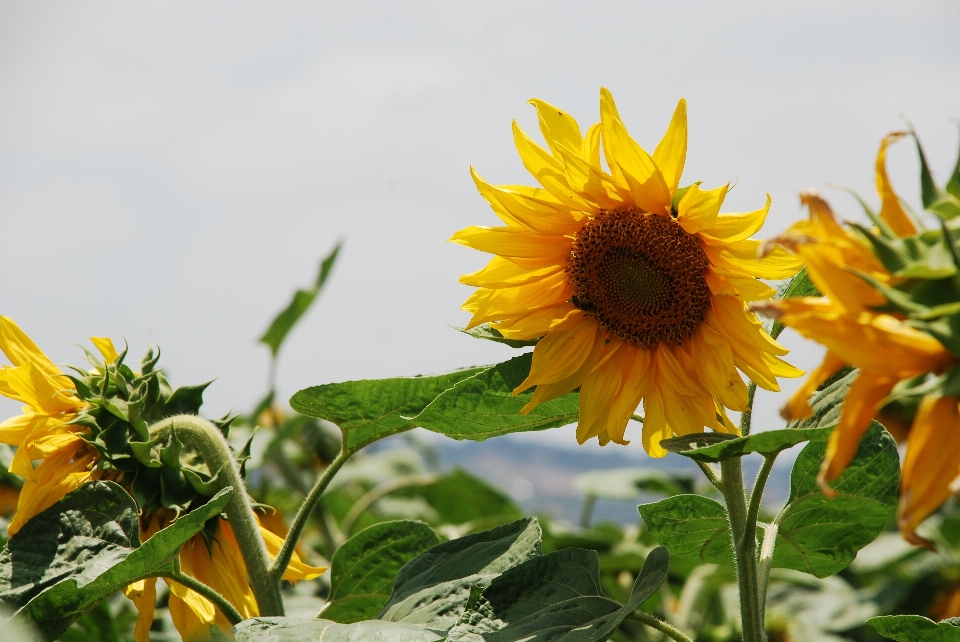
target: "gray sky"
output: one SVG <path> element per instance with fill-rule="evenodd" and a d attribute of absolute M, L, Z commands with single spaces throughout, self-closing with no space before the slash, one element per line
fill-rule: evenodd
<path fill-rule="evenodd" d="M 286 341 L 281 357 L 279 383 L 283 398 L 306 386 L 341 380 L 432 373 L 510 358 L 511 349 L 465 337 L 448 327 L 468 319 L 458 308 L 471 291 L 457 277 L 481 267 L 489 257 L 444 241 L 462 226 L 497 223 L 471 182 L 470 164 L 493 183 L 531 183 L 512 146 L 511 119 L 539 138 L 530 97 L 539 97 L 571 112 L 585 125 L 599 120 L 599 87 L 611 88 L 631 134 L 650 151 L 657 144 L 681 95 L 688 100 L 690 139 L 684 182 L 736 183 L 724 211 L 756 210 L 769 192 L 774 204 L 762 236 L 774 235 L 800 216 L 797 191 L 818 186 L 847 217 L 860 216 L 851 198 L 826 186 L 843 183 L 876 203 L 872 168 L 880 137 L 912 120 L 941 182 L 956 160 L 957 140 L 960 3 L 487 2 L 0 4 L 0 213 L 3 223 L 0 263 L 0 313 L 11 316 L 58 362 L 79 363 L 87 335 L 126 337 L 138 359 L 145 341 L 158 343 L 175 384 L 218 379 L 207 394 L 209 414 L 248 408 L 265 392 L 268 350 L 254 341 L 295 290 L 312 282 L 319 260 L 339 238 L 346 240 L 340 261 L 322 298 Z M 916 153 L 905 140 L 890 152 L 889 169 L 901 196 L 919 203 Z M 792 362 L 809 369 L 821 352 L 787 332 Z M 761 396 L 761 422 L 774 427 L 782 396 Z M 535 436 L 574 445 L 570 429 Z M 4 417 L 17 408 L 0 403 Z"/>

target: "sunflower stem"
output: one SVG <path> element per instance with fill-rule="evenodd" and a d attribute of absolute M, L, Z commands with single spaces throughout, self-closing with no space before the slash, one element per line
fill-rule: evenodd
<path fill-rule="evenodd" d="M 716 488 L 722 491 L 721 484 L 722 483 L 720 477 L 712 464 L 696 461 L 698 466 L 704 474 L 708 481 Z"/>
<path fill-rule="evenodd" d="M 748 510 L 741 461 L 738 456 L 721 462 L 722 479 L 721 490 L 725 500 L 728 518 L 731 529 L 739 590 L 743 642 L 765 642 L 765 632 L 761 608 L 757 559 L 757 541 L 755 520 L 753 527 L 748 530 Z"/>
<path fill-rule="evenodd" d="M 245 619 L 228 600 L 217 591 L 193 577 L 181 572 L 178 566 L 174 571 L 163 575 L 164 579 L 178 583 L 195 592 L 208 600 L 218 608 L 232 625 L 236 625 Z"/>
<path fill-rule="evenodd" d="M 679 642 L 694 642 L 687 636 L 678 629 L 669 623 L 654 616 L 640 611 L 634 611 L 628 618 L 655 629 L 670 638 Z"/>
<path fill-rule="evenodd" d="M 740 422 L 740 430 L 742 436 L 746 436 L 750 433 L 752 421 L 752 409 L 754 402 L 757 387 L 755 383 L 751 381 L 748 385 L 748 405 L 747 409 L 741 413 Z"/>
<path fill-rule="evenodd" d="M 291 560 L 296 545 L 310 517 L 320 500 L 325 490 L 334 476 L 355 451 L 347 450 L 345 440 L 341 447 L 341 451 L 325 470 L 301 505 L 297 513 L 280 550 L 269 570 L 269 576 L 278 584 Z"/>
<path fill-rule="evenodd" d="M 246 567 L 249 583 L 254 595 L 260 616 L 284 616 L 284 610 L 279 580 L 275 581 L 269 574 L 269 557 L 236 461 L 221 431 L 209 421 L 194 415 L 177 415 L 163 420 L 150 426 L 149 433 L 151 440 L 165 437 L 169 433 L 180 433 L 180 440 L 195 447 L 211 471 L 219 471 L 218 477 L 221 489 L 231 485 L 233 492 L 225 508 L 226 515 L 234 534 Z"/>

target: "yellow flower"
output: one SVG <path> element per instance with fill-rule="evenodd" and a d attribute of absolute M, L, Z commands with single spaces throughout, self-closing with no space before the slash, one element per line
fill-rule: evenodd
<path fill-rule="evenodd" d="M 541 100 L 533 100 L 549 150 L 539 147 L 514 123 L 514 139 L 523 163 L 542 187 L 492 186 L 473 173 L 479 191 L 505 225 L 498 227 L 469 227 L 454 234 L 452 241 L 496 255 L 484 269 L 461 278 L 461 282 L 478 288 L 462 307 L 473 314 L 469 327 L 489 322 L 507 338 L 538 339 L 529 376 L 514 392 L 537 386 L 526 411 L 580 387 L 579 442 L 595 437 L 602 443 L 623 443 L 626 425 L 640 403 L 644 402 L 643 446 L 650 455 L 665 456 L 660 440 L 710 429 L 737 434 L 724 409 L 747 410 L 748 392 L 738 369 L 764 389 L 779 390 L 776 378 L 804 374 L 777 357 L 788 352 L 768 336 L 744 303 L 772 296 L 775 292 L 758 278 L 783 279 L 797 273 L 801 263 L 779 246 L 766 257 L 758 258 L 759 241 L 749 238 L 761 228 L 770 205 L 749 213 L 718 214 L 729 186 L 704 191 L 697 184 L 678 190 L 687 148 L 686 102 L 681 99 L 667 131 L 651 157 L 629 136 L 608 90 L 601 89 L 601 122 L 590 127 L 584 136 L 574 118 Z"/>
<path fill-rule="evenodd" d="M 0 367 L 0 394 L 24 403 L 22 414 L 0 423 L 0 441 L 18 447 L 9 470 L 25 480 L 18 502 L 17 510 L 7 528 L 12 536 L 33 516 L 51 506 L 92 476 L 92 470 L 99 457 L 95 449 L 89 447 L 79 434 L 86 431 L 85 427 L 69 424 L 86 405 L 76 395 L 74 384 L 61 371 L 11 319 L 0 315 L 0 348 L 12 365 Z M 115 359 L 117 355 L 110 338 L 91 338 L 106 359 Z M 36 470 L 31 461 L 41 460 Z"/>
<path fill-rule="evenodd" d="M 244 618 L 256 617 L 259 613 L 253 593 L 249 585 L 241 553 L 229 523 L 220 518 L 214 538 L 208 543 L 200 533 L 185 544 L 179 555 L 182 572 L 195 578 L 215 590 L 230 602 Z M 210 601 L 176 582 L 168 581 L 170 588 L 169 608 L 171 617 L 184 642 L 206 642 L 211 640 L 210 627 L 215 625 L 226 635 L 232 638 L 232 626 L 226 618 Z M 154 618 L 157 578 L 151 578 L 129 585 L 124 593 L 135 603 L 139 616 L 135 631 L 136 642 L 149 642 L 149 631 Z M 292 582 L 314 579 L 322 574 L 327 568 L 309 566 L 295 553 L 282 579 Z M 143 539 L 145 540 L 170 523 L 172 512 L 158 511 L 144 520 Z M 275 557 L 282 545 L 284 539 L 261 524 L 260 529 L 270 556 Z"/>
<path fill-rule="evenodd" d="M 815 390 L 841 368 L 850 365 L 861 370 L 846 396 L 838 427 L 832 432 L 818 480 L 826 493 L 831 493 L 828 483 L 838 478 L 857 452 L 858 442 L 897 382 L 930 373 L 942 373 L 957 363 L 955 357 L 934 337 L 903 322 L 901 317 L 872 310 L 887 300 L 856 272 L 862 273 L 885 285 L 895 285 L 899 282 L 876 258 L 866 240 L 840 225 L 826 201 L 812 192 L 800 196 L 810 210 L 810 220 L 797 223 L 777 240 L 805 260 L 810 278 L 825 296 L 789 299 L 753 306 L 828 348 L 823 363 L 812 373 L 781 411 L 786 420 L 806 418 L 812 413 L 808 400 Z M 903 537 L 916 544 L 929 545 L 914 529 L 949 497 L 951 481 L 958 478 L 960 455 L 960 417 L 957 397 L 924 397 L 908 432 L 894 426 L 907 437 L 907 450 L 903 465 L 898 521 Z M 915 234 L 917 229 L 905 214 L 887 178 L 885 163 L 886 147 L 904 134 L 897 133 L 887 136 L 881 145 L 876 164 L 878 190 L 882 200 L 881 217 L 894 233 L 903 236 Z"/>

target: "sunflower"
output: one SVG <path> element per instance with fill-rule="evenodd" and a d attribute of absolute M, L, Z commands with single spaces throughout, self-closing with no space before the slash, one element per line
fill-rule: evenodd
<path fill-rule="evenodd" d="M 738 370 L 764 389 L 779 391 L 777 377 L 795 377 L 804 374 L 779 358 L 788 352 L 765 333 L 755 315 L 745 308 L 745 302 L 766 299 L 775 292 L 758 278 L 781 279 L 793 276 L 802 264 L 782 247 L 760 259 L 757 241 L 749 238 L 761 228 L 771 203 L 751 213 L 718 214 L 729 185 L 705 191 L 696 184 L 679 188 L 687 147 L 686 103 L 681 98 L 667 131 L 651 157 L 628 134 L 609 91 L 601 89 L 601 120 L 583 134 L 574 118 L 541 100 L 532 100 L 549 151 L 536 144 L 514 123 L 514 139 L 523 163 L 542 187 L 492 186 L 472 171 L 478 190 L 504 224 L 499 227 L 470 227 L 456 233 L 450 241 L 496 255 L 483 270 L 463 276 L 460 282 L 478 288 L 462 307 L 473 315 L 468 328 L 488 323 L 507 338 L 537 341 L 528 378 L 515 389 L 514 394 L 537 387 L 522 413 L 580 387 L 579 443 L 597 436 L 600 443 L 623 443 L 626 425 L 642 400 L 644 408 L 643 446 L 651 456 L 663 457 L 662 439 L 703 431 L 704 427 L 727 433 L 739 433 L 724 410 L 748 411 L 748 390 Z"/>
<path fill-rule="evenodd" d="M 956 365 L 957 359 L 935 337 L 905 322 L 902 315 L 878 311 L 888 301 L 874 285 L 895 286 L 906 280 L 892 275 L 878 259 L 865 236 L 841 225 L 827 202 L 815 193 L 804 193 L 800 201 L 809 207 L 810 219 L 796 224 L 777 240 L 805 260 L 809 276 L 824 297 L 792 298 L 752 306 L 828 348 L 822 364 L 814 370 L 781 411 L 786 420 L 810 417 L 809 396 L 832 375 L 849 365 L 860 370 L 846 397 L 838 425 L 829 438 L 825 458 L 818 478 L 825 493 L 832 494 L 828 483 L 837 479 L 854 457 L 861 437 L 880 411 L 896 384 L 932 373 L 939 374 Z M 908 442 L 902 472 L 898 520 L 901 533 L 911 543 L 930 546 L 916 531 L 916 527 L 951 495 L 951 482 L 958 478 L 960 455 L 960 415 L 956 396 L 924 396 L 912 421 L 895 416 L 894 431 Z M 918 230 L 904 212 L 885 172 L 886 147 L 904 135 L 897 132 L 883 139 L 876 163 L 877 185 L 882 204 L 878 223 L 897 236 L 911 236 Z"/>
<path fill-rule="evenodd" d="M 24 403 L 23 414 L 0 423 L 0 441 L 18 447 L 9 470 L 25 479 L 16 510 L 8 528 L 11 537 L 32 517 L 54 504 L 87 480 L 109 477 L 124 486 L 124 475 L 113 470 L 97 468 L 104 456 L 83 437 L 90 437 L 88 426 L 72 422 L 90 407 L 78 397 L 75 383 L 61 371 L 11 319 L 0 315 L 0 348 L 13 365 L 0 368 L 0 394 Z M 195 535 L 180 551 L 181 570 L 220 592 L 245 618 L 258 615 L 240 551 L 228 522 L 221 518 L 214 525 L 214 532 Z M 175 582 L 171 582 L 170 610 L 174 623 L 185 640 L 210 640 L 210 625 L 216 625 L 228 634 L 232 626 L 206 599 Z M 138 642 L 148 642 L 156 597 L 156 577 L 131 584 L 125 592 L 134 602 L 140 614 L 135 633 Z M 144 541 L 173 521 L 176 511 L 160 508 L 141 515 L 141 537 Z M 282 579 L 290 581 L 317 578 L 326 568 L 305 565 L 296 553 Z M 110 338 L 92 337 L 92 341 L 108 364 L 116 363 L 119 356 Z M 270 555 L 276 556 L 282 544 L 283 538 L 261 525 L 260 530 Z M 41 460 L 35 470 L 31 460 Z"/>

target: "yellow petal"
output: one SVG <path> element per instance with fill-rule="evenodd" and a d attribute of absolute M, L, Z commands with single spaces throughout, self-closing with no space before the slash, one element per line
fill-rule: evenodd
<path fill-rule="evenodd" d="M 582 313 L 569 329 L 553 330 L 538 342 L 534 350 L 530 372 L 524 381 L 512 391 L 515 395 L 541 383 L 555 383 L 573 375 L 582 365 L 591 352 L 598 329 L 596 320 L 583 318 Z"/>
<path fill-rule="evenodd" d="M 40 413 L 35 413 L 25 406 L 24 414 L 11 417 L 0 424 L 0 442 L 17 446 L 23 444 L 31 434 L 39 435 L 50 434 L 61 431 L 66 424 L 63 420 Z"/>
<path fill-rule="evenodd" d="M 316 567 L 304 563 L 295 551 L 292 557 L 289 564 L 281 579 L 295 583 L 299 580 L 309 580 L 317 578 L 325 572 L 328 567 Z M 260 532 L 263 537 L 271 562 L 278 555 L 284 540 L 264 526 L 260 525 L 259 528 Z"/>
<path fill-rule="evenodd" d="M 590 205 L 568 185 L 563 163 L 534 142 L 522 131 L 515 121 L 513 125 L 514 141 L 524 166 L 538 181 L 542 186 L 562 203 L 570 208 L 578 210 L 584 210 Z"/>
<path fill-rule="evenodd" d="M 507 338 L 525 340 L 539 339 L 562 323 L 573 314 L 580 312 L 570 302 L 563 302 L 558 304 L 540 308 L 497 323 L 494 327 Z"/>
<path fill-rule="evenodd" d="M 90 337 L 91 341 L 99 351 L 103 357 L 106 363 L 113 363 L 120 357 L 111 339 L 106 337 Z"/>
<path fill-rule="evenodd" d="M 584 138 L 581 150 L 581 157 L 589 161 L 592 166 L 597 167 L 601 167 L 600 160 L 601 136 L 601 128 L 599 123 L 594 123 L 588 130 Z"/>
<path fill-rule="evenodd" d="M 747 239 L 760 230 L 768 214 L 771 203 L 771 198 L 767 193 L 765 206 L 757 211 L 742 213 L 719 214 L 711 227 L 704 230 L 699 234 L 705 243 L 712 245 L 722 245 Z"/>
<path fill-rule="evenodd" d="M 23 525 L 33 517 L 62 499 L 65 495 L 78 487 L 90 477 L 90 469 L 97 458 L 95 451 L 80 452 L 86 447 L 81 443 L 74 448 L 65 448 L 51 457 L 44 460 L 36 470 L 33 479 L 26 479 L 21 490 L 17 510 L 8 527 L 8 531 L 11 536 L 18 532 Z"/>
<path fill-rule="evenodd" d="M 708 285 L 715 296 L 723 295 L 735 297 L 741 301 L 748 302 L 768 299 L 776 294 L 776 290 L 754 277 L 742 276 L 715 266 L 710 266 L 705 275 Z"/>
<path fill-rule="evenodd" d="M 138 617 L 134 632 L 135 642 L 150 642 L 150 630 L 153 623 L 155 612 L 157 578 L 149 578 L 133 583 L 124 589 L 125 594 L 134 604 L 138 612 Z"/>
<path fill-rule="evenodd" d="M 660 441 L 673 437 L 673 431 L 667 424 L 664 406 L 664 401 L 661 393 L 657 386 L 651 386 L 646 392 L 644 399 L 644 421 L 642 431 L 642 438 L 644 449 L 650 457 L 661 458 L 667 455 L 667 451 L 660 446 Z"/>
<path fill-rule="evenodd" d="M 855 455 L 861 438 L 869 426 L 881 402 L 890 393 L 897 380 L 862 371 L 851 386 L 845 400 L 839 423 L 830 436 L 818 480 L 825 493 L 829 494 L 833 492 L 826 483 L 837 479 Z"/>
<path fill-rule="evenodd" d="M 495 186 L 485 182 L 471 167 L 471 174 L 480 193 L 491 207 L 497 216 L 509 226 L 533 231 L 546 235 L 563 235 L 576 233 L 582 226 L 582 214 L 571 211 L 568 205 L 562 204 L 546 190 L 525 186 Z"/>
<path fill-rule="evenodd" d="M 798 272 L 803 265 L 801 261 L 781 247 L 777 247 L 768 255 L 762 258 L 758 256 L 760 241 L 748 239 L 718 246 L 705 245 L 704 250 L 712 265 L 748 276 L 767 279 L 782 279 L 789 278 Z"/>
<path fill-rule="evenodd" d="M 828 350 L 823 361 L 809 376 L 791 397 L 781 410 L 781 416 L 788 421 L 809 418 L 812 414 L 812 408 L 809 404 L 809 399 L 818 388 L 833 375 L 846 365 L 844 361 Z"/>
<path fill-rule="evenodd" d="M 601 121 L 604 148 L 609 150 L 638 207 L 647 212 L 669 216 L 671 204 L 671 195 L 663 176 L 653 160 L 630 136 L 622 122 L 618 119 L 607 118 Z"/>
<path fill-rule="evenodd" d="M 749 401 L 748 390 L 736 368 L 732 349 L 729 343 L 720 336 L 708 328 L 703 328 L 694 333 L 689 344 L 690 355 L 685 350 L 681 353 L 685 368 L 689 371 L 693 368 L 703 377 L 708 392 L 724 406 L 736 411 L 743 411 L 747 409 Z"/>
<path fill-rule="evenodd" d="M 473 316 L 467 327 L 472 328 L 482 323 L 512 318 L 539 308 L 552 306 L 569 300 L 571 295 L 565 272 L 559 272 L 534 283 L 514 288 L 510 288 L 478 291 L 487 293 L 482 299 L 477 301 Z"/>
<path fill-rule="evenodd" d="M 530 412 L 540 404 L 550 401 L 566 394 L 580 387 L 586 375 L 596 367 L 606 346 L 606 339 L 604 333 L 597 332 L 590 354 L 577 371 L 568 377 L 558 382 L 537 385 L 531 400 L 519 411 L 522 415 Z"/>
<path fill-rule="evenodd" d="M 62 375 L 60 370 L 19 327 L 12 319 L 0 315 L 0 348 L 10 361 L 11 365 L 16 366 L 31 364 L 40 371 L 51 377 Z"/>
<path fill-rule="evenodd" d="M 606 424 L 610 411 L 611 402 L 619 392 L 623 381 L 623 371 L 620 361 L 620 356 L 631 348 L 619 340 L 614 340 L 607 346 L 600 364 L 591 372 L 585 376 L 581 386 L 579 420 L 577 430 L 577 439 L 581 444 L 594 437 L 599 437 L 602 445 L 607 443 Z"/>
<path fill-rule="evenodd" d="M 545 140 L 554 152 L 555 156 L 560 157 L 556 150 L 559 144 L 574 150 L 581 150 L 583 139 L 578 124 L 572 116 L 539 99 L 530 99 L 529 103 L 537 109 L 540 128 Z"/>
<path fill-rule="evenodd" d="M 563 256 L 569 252 L 572 242 L 569 237 L 559 236 L 546 236 L 530 231 L 518 230 L 514 228 L 504 227 L 494 228 L 474 226 L 457 231 L 449 241 L 481 251 L 508 257 L 531 258 L 542 258 Z"/>
<path fill-rule="evenodd" d="M 916 527 L 943 504 L 951 494 L 950 485 L 958 477 L 960 457 L 960 417 L 957 397 L 927 397 L 922 400 L 910 433 L 902 470 L 898 525 L 905 538 L 916 543 L 919 538 L 915 532 Z"/>
<path fill-rule="evenodd" d="M 83 402 L 73 396 L 73 383 L 67 378 L 62 376 L 52 377 L 29 362 L 16 367 L 4 369 L 5 380 L 13 392 L 12 398 L 19 400 L 30 406 L 37 411 L 54 416 L 74 412 L 83 406 Z"/>
<path fill-rule="evenodd" d="M 747 311 L 743 302 L 733 297 L 725 296 L 713 297 L 713 309 L 715 313 L 717 327 L 722 328 L 723 334 L 733 340 L 737 340 L 754 349 L 777 355 L 786 355 L 789 351 L 774 340 L 763 329 L 755 313 Z"/>
<path fill-rule="evenodd" d="M 677 221 L 688 234 L 695 234 L 703 230 L 713 227 L 725 197 L 729 184 L 710 190 L 701 190 L 697 185 L 693 183 L 678 205 L 678 214 Z"/>
<path fill-rule="evenodd" d="M 631 200 L 622 198 L 619 190 L 615 184 L 599 167 L 591 165 L 577 154 L 563 146 L 558 146 L 558 153 L 563 161 L 566 174 L 567 184 L 587 201 L 602 209 L 613 209 L 623 205 Z"/>
<path fill-rule="evenodd" d="M 885 137 L 881 143 L 876 162 L 876 186 L 882 202 L 880 217 L 889 224 L 894 233 L 901 237 L 913 235 L 917 233 L 916 227 L 903 209 L 888 177 L 885 166 L 886 152 L 888 146 L 906 135 L 906 132 L 895 132 Z"/>
<path fill-rule="evenodd" d="M 474 273 L 464 275 L 460 278 L 460 282 L 466 285 L 485 288 L 501 288 L 516 287 L 533 283 L 562 270 L 567 266 L 551 261 L 547 262 L 547 266 L 534 269 L 523 267 L 514 262 L 496 255 L 485 268 Z"/>
<path fill-rule="evenodd" d="M 684 165 L 687 148 L 687 122 L 686 103 L 685 99 L 681 98 L 676 108 L 667 131 L 655 150 L 653 156 L 653 160 L 660 169 L 671 195 L 675 193 L 679 184 Z"/>

